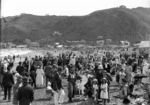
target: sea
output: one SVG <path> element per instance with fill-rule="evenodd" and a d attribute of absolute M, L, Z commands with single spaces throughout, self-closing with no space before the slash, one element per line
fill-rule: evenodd
<path fill-rule="evenodd" d="M 6 56 L 11 56 L 16 55 L 14 56 L 20 55 L 24 55 L 32 52 L 32 50 L 28 49 L 21 49 L 12 48 L 8 49 L 0 49 L 0 58 L 2 58 Z"/>

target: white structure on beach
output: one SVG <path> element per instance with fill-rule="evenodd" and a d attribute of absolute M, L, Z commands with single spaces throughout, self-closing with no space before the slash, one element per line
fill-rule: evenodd
<path fill-rule="evenodd" d="M 17 45 L 16 48 L 27 48 L 27 45 Z"/>

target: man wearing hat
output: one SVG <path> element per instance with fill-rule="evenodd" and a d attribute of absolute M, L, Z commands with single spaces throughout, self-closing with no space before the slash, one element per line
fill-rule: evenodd
<path fill-rule="evenodd" d="M 53 73 L 52 81 L 51 84 L 52 82 L 51 86 L 53 90 L 54 94 L 54 104 L 57 105 L 58 105 L 59 98 L 58 98 L 60 94 L 60 90 L 63 88 L 62 85 L 61 76 L 60 76 L 62 69 L 58 68 L 59 67 L 55 65 L 53 68 L 54 72 Z"/>
<path fill-rule="evenodd" d="M 8 93 L 8 99 L 10 102 L 11 98 L 11 90 L 13 83 L 14 85 L 14 80 L 13 75 L 10 71 L 11 68 L 9 66 L 7 67 L 7 71 L 8 72 L 4 73 L 2 82 L 4 87 L 4 99 L 2 100 L 6 100 L 7 96 L 7 91 Z"/>
<path fill-rule="evenodd" d="M 101 93 L 100 89 L 101 83 L 101 79 L 103 78 L 102 69 L 103 71 L 103 66 L 100 64 L 99 64 L 97 69 L 98 69 L 96 73 L 96 78 L 98 81 L 98 100 L 100 100 L 100 91 Z"/>
<path fill-rule="evenodd" d="M 22 81 L 22 77 L 23 76 L 19 75 L 19 73 L 16 73 L 15 75 L 17 79 L 15 80 L 17 81 L 15 85 L 13 87 L 13 103 L 12 101 L 13 105 L 18 105 L 17 95 L 18 91 L 19 86 L 20 87 Z"/>
<path fill-rule="evenodd" d="M 69 85 L 68 88 L 68 92 L 69 102 L 73 102 L 72 101 L 73 96 L 74 98 L 75 92 L 76 78 L 75 70 L 72 69 L 70 72 L 69 76 L 68 77 L 68 81 Z"/>
<path fill-rule="evenodd" d="M 22 75 L 24 71 L 24 67 L 23 67 L 21 62 L 18 63 L 20 64 L 16 67 L 16 71 L 21 75 Z"/>
<path fill-rule="evenodd" d="M 30 105 L 34 98 L 34 93 L 33 89 L 29 84 L 29 78 L 25 76 L 23 78 L 23 83 L 22 81 L 23 85 L 23 86 L 18 89 L 17 100 L 18 98 L 19 104 L 20 105 Z"/>
<path fill-rule="evenodd" d="M 46 82 L 46 88 L 47 86 L 48 80 L 49 82 L 51 77 L 50 76 L 52 69 L 51 63 L 49 61 L 47 67 L 46 65 L 44 72 L 45 70 Z"/>

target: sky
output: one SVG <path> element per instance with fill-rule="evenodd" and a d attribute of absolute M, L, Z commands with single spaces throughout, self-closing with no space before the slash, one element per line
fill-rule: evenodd
<path fill-rule="evenodd" d="M 47 15 L 45 14 L 52 15 L 56 15 L 60 16 L 64 15 L 73 16 L 80 16 L 87 15 L 97 10 L 108 9 L 108 8 L 119 7 L 120 5 L 124 5 L 128 8 L 145 7 L 150 7 L 150 0 L 1 0 L 1 16 L 5 16 L 4 17 L 8 16 L 12 16 L 19 15 L 22 13 L 38 15 Z"/>

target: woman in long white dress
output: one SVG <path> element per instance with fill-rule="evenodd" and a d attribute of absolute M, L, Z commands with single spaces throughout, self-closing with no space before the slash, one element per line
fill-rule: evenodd
<path fill-rule="evenodd" d="M 36 71 L 36 75 L 37 73 L 36 78 L 36 86 L 38 87 L 42 87 L 44 84 L 44 72 L 42 68 L 43 67 L 39 67 L 39 65 Z"/>

